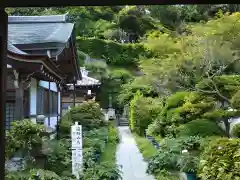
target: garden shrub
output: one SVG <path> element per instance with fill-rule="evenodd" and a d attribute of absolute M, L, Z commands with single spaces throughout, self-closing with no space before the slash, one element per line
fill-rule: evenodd
<path fill-rule="evenodd" d="M 239 138 L 240 136 L 240 124 L 236 124 L 235 126 L 234 124 L 232 131 L 232 135 Z"/>
<path fill-rule="evenodd" d="M 200 157 L 200 161 L 198 171 L 198 176 L 203 180 L 215 179 L 218 180 L 239 180 L 240 178 L 240 168 L 239 164 L 240 160 L 239 152 L 240 148 L 240 140 L 238 139 L 218 138 L 210 142 L 203 152 Z"/>
<path fill-rule="evenodd" d="M 63 180 L 63 178 L 59 176 L 54 172 L 46 170 L 38 169 L 30 169 L 32 170 L 27 169 L 27 170 L 18 171 L 14 172 L 10 172 L 5 176 L 5 180 L 35 180 L 36 178 L 37 172 L 39 172 L 40 176 L 40 180 Z M 71 179 L 69 178 L 68 178 L 69 180 Z"/>
<path fill-rule="evenodd" d="M 150 123 L 156 118 L 160 111 L 160 108 L 161 106 L 158 100 L 159 99 L 155 99 L 148 97 L 144 97 L 139 93 L 141 92 L 137 92 L 133 100 L 131 101 L 130 106 L 130 126 L 133 132 L 135 132 L 139 135 L 144 135 L 145 133 L 145 131 Z"/>
<path fill-rule="evenodd" d="M 110 125 L 108 129 L 108 143 L 114 143 L 115 144 L 119 142 L 120 140 L 118 132 L 118 130 L 114 125 Z"/>
<path fill-rule="evenodd" d="M 198 136 L 186 136 L 188 137 L 172 138 L 167 137 L 162 140 L 160 144 L 161 144 L 161 148 L 165 150 L 166 151 L 174 152 L 175 153 L 179 153 L 183 150 L 193 151 L 196 150 L 200 150 L 201 145 L 202 141 L 202 138 Z"/>
<path fill-rule="evenodd" d="M 96 166 L 89 168 L 85 171 L 84 172 L 82 177 L 80 177 L 84 180 L 114 180 L 121 179 L 121 172 L 117 166 L 117 165 L 112 166 L 114 165 L 107 163 L 109 162 L 105 162 L 101 163 L 96 165 Z"/>
<path fill-rule="evenodd" d="M 147 129 L 146 132 L 147 135 L 156 136 L 160 135 L 162 138 L 164 135 L 164 126 L 162 126 L 161 121 L 160 121 L 158 119 L 154 120 L 151 124 L 149 124 Z"/>
<path fill-rule="evenodd" d="M 231 106 L 235 109 L 240 109 L 240 90 L 236 92 L 231 99 Z"/>
<path fill-rule="evenodd" d="M 72 122 L 79 122 L 79 124 L 81 124 L 83 128 L 83 130 L 88 130 L 100 127 L 105 125 L 104 121 L 104 117 L 99 105 L 99 104 L 94 101 L 86 101 L 88 102 L 83 102 L 83 103 L 77 106 L 72 108 L 70 111 L 70 117 Z"/>
<path fill-rule="evenodd" d="M 216 123 L 212 121 L 204 119 L 196 119 L 198 120 L 194 120 L 178 127 L 177 131 L 178 131 L 177 135 L 178 137 L 185 136 L 198 136 L 202 137 L 218 135 L 224 135 L 224 133 Z"/>
<path fill-rule="evenodd" d="M 29 156 L 32 149 L 33 148 L 42 146 L 42 138 L 45 132 L 45 128 L 44 125 L 36 124 L 27 119 L 19 121 L 14 121 L 11 126 L 10 130 L 6 132 L 6 156 L 7 160 L 17 149 L 22 149 L 25 155 L 26 152 Z"/>
<path fill-rule="evenodd" d="M 191 93 L 187 92 L 178 92 L 168 97 L 166 101 L 166 109 L 176 108 L 183 105 L 185 101 L 185 97 L 186 97 Z"/>
<path fill-rule="evenodd" d="M 46 154 L 47 160 L 45 165 L 45 169 L 51 171 L 52 171 L 59 175 L 62 175 L 71 169 L 71 155 L 70 144 L 70 140 L 64 139 L 60 139 L 62 140 L 52 140 L 44 142 L 45 147 L 44 145 L 43 149 L 45 156 Z"/>
<path fill-rule="evenodd" d="M 163 170 L 171 171 L 178 170 L 177 163 L 179 156 L 179 154 L 168 151 L 159 150 L 157 154 L 151 157 L 148 161 L 148 165 L 147 172 L 151 174 L 157 174 Z"/>
<path fill-rule="evenodd" d="M 199 161 L 198 157 L 191 154 L 187 152 L 188 153 L 185 153 L 181 154 L 177 163 L 177 165 L 179 168 L 181 172 L 192 173 L 196 173 L 197 171 L 198 166 L 199 162 Z"/>
<path fill-rule="evenodd" d="M 71 129 L 71 127 L 73 123 L 70 121 L 62 121 L 59 125 L 59 137 L 62 138 L 70 138 L 71 134 L 70 135 Z"/>

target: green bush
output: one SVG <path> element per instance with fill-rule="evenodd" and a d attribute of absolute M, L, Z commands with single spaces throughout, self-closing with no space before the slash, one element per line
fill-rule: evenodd
<path fill-rule="evenodd" d="M 6 156 L 7 160 L 17 149 L 19 149 L 23 150 L 24 154 L 27 153 L 29 154 L 34 147 L 41 147 L 43 142 L 42 139 L 44 132 L 45 134 L 45 129 L 44 125 L 35 124 L 28 119 L 24 119 L 26 120 L 19 121 L 15 121 L 13 122 L 10 130 L 6 132 Z"/>
<path fill-rule="evenodd" d="M 70 140 L 64 139 L 62 139 L 57 141 L 55 140 L 46 141 L 44 144 L 43 151 L 47 158 L 46 164 L 45 165 L 45 169 L 51 171 L 52 171 L 59 175 L 63 175 L 67 170 L 69 174 L 71 169 L 71 155 L 70 144 Z"/>
<path fill-rule="evenodd" d="M 239 180 L 240 178 L 240 168 L 239 164 L 240 160 L 239 152 L 240 146 L 240 140 L 238 139 L 218 138 L 220 139 L 215 139 L 208 144 L 208 145 L 203 152 L 200 157 L 200 160 L 198 172 L 199 177 L 203 180 L 215 179 L 218 180 Z"/>
<path fill-rule="evenodd" d="M 198 136 L 202 137 L 218 135 L 224 135 L 223 130 L 221 130 L 219 126 L 214 122 L 209 120 L 203 119 L 196 119 L 198 120 L 194 120 L 178 127 L 177 132 L 178 132 L 177 135 L 178 137 L 185 136 Z"/>
<path fill-rule="evenodd" d="M 77 37 L 78 50 L 82 51 L 87 54 L 93 58 L 97 58 L 104 59 L 106 60 L 107 64 L 117 66 L 137 66 L 137 61 L 138 63 L 139 56 L 142 56 L 148 53 L 142 44 L 123 44 L 117 43 L 113 41 L 109 41 L 95 38 L 89 38 Z"/>
<path fill-rule="evenodd" d="M 37 176 L 36 175 L 38 171 L 40 175 L 40 180 L 63 180 L 63 178 L 59 176 L 54 172 L 46 170 L 38 169 L 33 169 L 29 170 L 30 169 L 26 170 L 14 172 L 7 173 L 6 177 L 5 175 L 5 180 L 26 180 L 24 179 L 30 180 L 34 180 L 37 178 L 33 176 Z M 70 179 L 69 177 L 68 179 Z"/>
<path fill-rule="evenodd" d="M 231 99 L 231 106 L 235 109 L 240 109 L 240 91 L 237 91 L 233 96 Z"/>
<path fill-rule="evenodd" d="M 232 133 L 235 137 L 240 137 L 240 124 L 237 124 L 233 126 Z"/>
<path fill-rule="evenodd" d="M 61 123 L 59 125 L 59 137 L 62 138 L 70 138 L 71 134 L 70 133 L 71 129 L 71 125 L 74 124 L 70 121 L 61 121 Z"/>
<path fill-rule="evenodd" d="M 119 142 L 120 141 L 119 137 L 118 130 L 115 126 L 111 125 L 110 125 L 108 129 L 108 142 L 110 143 L 114 143 L 115 144 Z"/>
<path fill-rule="evenodd" d="M 187 92 L 178 92 L 174 94 L 169 97 L 168 98 L 166 101 L 166 108 L 168 109 L 172 108 L 176 108 L 183 105 L 185 101 L 185 98 L 191 93 Z"/>
<path fill-rule="evenodd" d="M 187 137 L 173 138 L 168 138 L 168 137 L 163 139 L 160 144 L 161 144 L 161 148 L 165 150 L 166 151 L 174 152 L 175 153 L 179 153 L 183 150 L 188 150 L 189 152 L 193 151 L 200 150 L 200 149 L 202 142 L 202 138 L 198 136 L 191 136 Z"/>
<path fill-rule="evenodd" d="M 199 161 L 198 157 L 194 156 L 189 153 L 184 153 L 179 157 L 178 164 L 177 162 L 179 169 L 180 167 L 180 171 L 188 173 L 196 173 L 197 171 L 197 169 Z"/>
<path fill-rule="evenodd" d="M 148 97 L 144 97 L 139 93 L 141 92 L 137 92 L 134 99 L 131 101 L 130 106 L 130 126 L 133 132 L 135 132 L 139 135 L 143 135 L 145 134 L 145 130 L 147 129 L 149 124 L 156 118 L 160 111 L 160 108 L 161 106 L 158 100 L 159 99 L 155 99 Z"/>
<path fill-rule="evenodd" d="M 79 122 L 79 124 L 81 124 L 83 128 L 83 130 L 88 130 L 101 127 L 101 126 L 105 125 L 104 120 L 104 116 L 100 108 L 99 104 L 98 104 L 94 101 L 86 101 L 88 102 L 83 102 L 83 103 L 77 106 L 72 108 L 70 111 L 70 118 L 73 123 L 75 122 Z"/>
<path fill-rule="evenodd" d="M 158 153 L 149 159 L 148 164 L 147 172 L 151 174 L 157 174 L 163 170 L 170 171 L 179 170 L 178 166 L 177 165 L 178 160 L 179 156 L 180 155 L 169 151 L 167 151 L 159 150 Z"/>
<path fill-rule="evenodd" d="M 121 172 L 117 166 L 115 165 L 109 164 L 108 162 L 104 162 L 104 163 L 97 164 L 96 166 L 86 169 L 86 171 L 84 171 L 83 176 L 81 178 L 84 180 L 116 180 L 121 178 Z"/>

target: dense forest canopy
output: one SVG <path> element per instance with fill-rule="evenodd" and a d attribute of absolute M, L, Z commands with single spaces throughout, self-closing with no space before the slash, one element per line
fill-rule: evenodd
<path fill-rule="evenodd" d="M 154 96 L 157 94 L 163 97 L 179 90 L 196 90 L 196 84 L 205 79 L 207 75 L 212 78 L 217 75 L 235 73 L 238 71 L 238 60 L 236 52 L 238 48 L 238 41 L 234 39 L 238 32 L 238 14 L 232 15 L 231 14 L 240 10 L 239 4 L 206 4 L 202 5 L 159 5 L 125 6 L 72 7 L 32 8 L 11 8 L 7 9 L 8 15 L 40 15 L 69 14 L 69 21 L 76 23 L 76 31 L 78 47 L 78 51 L 88 54 L 91 58 L 104 59 L 106 63 L 102 62 L 87 65 L 89 72 L 103 82 L 102 93 L 104 93 L 102 106 L 106 107 L 108 103 L 108 96 L 112 93 L 114 106 L 119 107 L 133 96 L 137 89 L 141 89 L 145 94 Z M 84 56 L 79 52 L 79 59 L 83 62 Z M 218 95 L 227 100 L 228 98 L 220 94 Z M 129 93 L 125 93 L 126 89 L 127 87 Z M 199 92 L 204 90 L 198 88 Z"/>

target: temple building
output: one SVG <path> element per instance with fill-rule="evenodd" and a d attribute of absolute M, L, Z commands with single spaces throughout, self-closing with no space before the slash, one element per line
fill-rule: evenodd
<path fill-rule="evenodd" d="M 68 18 L 66 14 L 64 15 L 38 16 L 8 16 L 8 39 L 7 68 L 8 73 L 7 78 L 6 121 L 6 129 L 10 128 L 10 121 L 28 118 L 35 122 L 38 115 L 44 115 L 45 119 L 44 124 L 48 127 L 55 129 L 61 115 L 61 100 L 62 92 L 68 88 L 67 84 L 75 84 L 82 78 L 78 62 L 76 50 L 74 28 L 74 24 L 68 22 Z"/>
<path fill-rule="evenodd" d="M 61 103 L 62 106 L 61 107 L 63 114 L 71 107 L 75 105 L 81 104 L 84 101 L 86 101 L 90 99 L 95 99 L 98 92 L 99 92 L 101 84 L 102 83 L 98 80 L 88 76 L 88 71 L 84 68 L 86 67 L 81 67 L 80 69 L 82 77 L 82 79 L 77 81 L 77 83 L 75 84 L 67 84 L 68 88 L 63 91 Z M 74 99 L 74 92 L 75 94 L 75 102 Z"/>

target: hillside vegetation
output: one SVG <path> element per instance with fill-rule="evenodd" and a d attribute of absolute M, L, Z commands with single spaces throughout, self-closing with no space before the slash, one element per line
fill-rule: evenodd
<path fill-rule="evenodd" d="M 69 20 L 76 23 L 77 45 L 78 51 L 88 54 L 91 58 L 105 60 L 85 65 L 90 72 L 90 75 L 102 81 L 101 92 L 98 99 L 102 108 L 108 107 L 108 97 L 112 95 L 113 107 L 121 111 L 125 104 L 129 104 L 129 118 L 131 130 L 139 136 L 149 135 L 159 139 L 162 149 L 150 157 L 146 155 L 149 161 L 148 172 L 153 174 L 160 179 L 170 179 L 173 172 L 180 171 L 197 174 L 203 180 L 213 179 L 220 180 L 238 180 L 240 176 L 239 159 L 239 139 L 236 138 L 240 131 L 239 125 L 232 129 L 229 119 L 239 117 L 240 69 L 240 6 L 236 4 L 222 4 L 214 5 L 207 4 L 203 5 L 128 6 L 96 7 L 83 7 L 8 9 L 9 14 L 18 15 L 40 15 L 69 13 Z M 141 151 L 145 152 L 143 148 L 148 148 L 141 145 Z M 183 150 L 188 153 L 182 154 Z"/>

